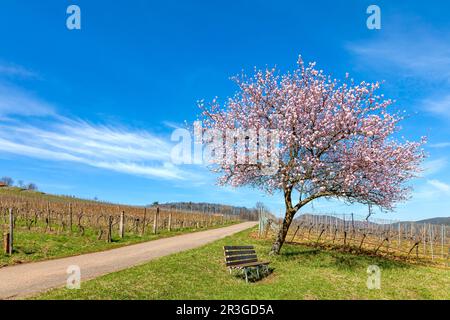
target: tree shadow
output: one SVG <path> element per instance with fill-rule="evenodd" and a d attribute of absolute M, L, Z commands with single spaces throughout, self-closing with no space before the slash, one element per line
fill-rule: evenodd
<path fill-rule="evenodd" d="M 283 257 L 289 258 L 290 257 L 302 256 L 315 255 L 319 254 L 322 250 L 317 248 L 313 248 L 304 250 L 298 251 L 292 251 L 282 252 L 280 255 Z"/>
<path fill-rule="evenodd" d="M 331 253 L 332 260 L 334 266 L 340 269 L 344 269 L 351 270 L 355 269 L 366 268 L 371 265 L 375 265 L 383 269 L 407 269 L 412 267 L 412 265 L 405 262 L 392 259 L 387 257 L 362 255 L 351 253 Z"/>
<path fill-rule="evenodd" d="M 321 257 L 321 266 L 326 267 L 328 266 L 340 269 L 353 270 L 355 269 L 366 268 L 370 265 L 376 265 L 384 269 L 405 269 L 410 268 L 415 265 L 389 256 L 383 256 L 372 252 L 353 250 L 348 250 L 348 248 L 333 248 L 323 247 L 319 245 L 309 245 L 294 243 L 289 243 L 289 248 L 283 252 L 282 252 L 281 257 L 288 259 L 298 257 L 307 257 L 311 258 L 319 254 L 323 255 L 323 260 Z"/>
<path fill-rule="evenodd" d="M 26 255 L 32 255 L 38 252 L 36 251 L 38 250 L 30 249 L 22 249 L 21 252 Z"/>
<path fill-rule="evenodd" d="M 249 269 L 251 270 L 248 275 L 248 282 L 251 283 L 255 283 L 263 280 L 267 278 L 274 272 L 275 268 L 269 267 L 268 267 L 266 271 L 259 270 L 259 276 L 255 269 L 257 268 L 253 268 Z M 246 277 L 244 272 L 240 270 L 239 272 L 234 274 L 235 277 L 245 281 Z"/>

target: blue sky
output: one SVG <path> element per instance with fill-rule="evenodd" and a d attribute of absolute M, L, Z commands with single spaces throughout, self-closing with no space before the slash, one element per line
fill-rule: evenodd
<path fill-rule="evenodd" d="M 210 100 L 215 96 L 225 99 L 237 90 L 229 78 L 244 69 L 250 74 L 254 67 L 277 66 L 282 70 L 293 69 L 299 53 L 307 61 L 316 61 L 319 67 L 337 78 L 343 78 L 347 71 L 357 81 L 385 80 L 383 93 L 397 101 L 395 109 L 405 110 L 409 117 L 403 123 L 403 135 L 410 140 L 424 135 L 428 136 L 426 169 L 422 177 L 412 182 L 414 189 L 411 201 L 399 205 L 394 213 L 379 213 L 379 217 L 405 220 L 449 215 L 450 200 L 450 21 L 446 14 L 450 9 L 448 1 L 245 1 L 51 1 L 39 2 L 4 0 L 0 6 L 0 175 L 37 183 L 42 191 L 131 204 L 146 204 L 155 201 L 205 201 L 250 206 L 262 200 L 275 212 L 280 212 L 282 205 L 281 197 L 269 197 L 251 189 L 220 188 L 214 185 L 214 175 L 199 166 L 175 166 L 169 161 L 171 145 L 170 135 L 174 128 L 195 120 L 199 112 L 195 102 L 200 99 Z M 320 201 L 306 210 L 318 212 L 345 212 L 366 213 L 366 207 L 345 205 L 338 202 Z M 82 30 L 67 30 L 66 25 L 66 7 L 75 3 L 81 8 Z M 368 30 L 366 9 L 371 3 L 381 7 L 382 30 Z"/>

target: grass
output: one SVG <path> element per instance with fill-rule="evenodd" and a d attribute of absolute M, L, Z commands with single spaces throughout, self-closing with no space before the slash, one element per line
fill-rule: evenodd
<path fill-rule="evenodd" d="M 161 258 L 140 266 L 107 275 L 82 283 L 81 290 L 55 289 L 34 298 L 39 299 L 179 299 L 183 300 L 198 299 L 450 299 L 450 270 L 432 267 L 412 265 L 379 257 L 360 256 L 348 253 L 316 249 L 299 245 L 284 245 L 281 256 L 269 257 L 270 242 L 249 237 L 251 231 L 246 231 L 202 247 Z M 254 244 L 260 258 L 270 260 L 273 271 L 269 276 L 259 281 L 247 284 L 242 278 L 228 273 L 223 262 L 223 245 Z M 381 269 L 381 290 L 369 290 L 366 285 L 367 277 L 367 269 L 368 265 L 378 265 Z"/>
<path fill-rule="evenodd" d="M 153 234 L 150 230 L 142 236 L 131 233 L 126 233 L 125 237 L 121 240 L 116 234 L 112 243 L 108 243 L 104 240 L 97 240 L 97 230 L 86 228 L 84 236 L 82 236 L 75 232 L 71 234 L 69 232 L 59 233 L 46 233 L 41 230 L 33 230 L 29 231 L 25 227 L 17 226 L 14 235 L 14 254 L 10 256 L 3 252 L 0 252 L 0 268 L 5 266 L 29 262 L 33 262 L 82 254 L 106 250 L 137 243 L 193 232 L 222 227 L 224 225 L 207 228 L 185 228 L 171 231 L 161 230 L 157 234 Z"/>

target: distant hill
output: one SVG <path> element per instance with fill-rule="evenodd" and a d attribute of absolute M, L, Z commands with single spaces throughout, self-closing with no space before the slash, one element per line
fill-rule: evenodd
<path fill-rule="evenodd" d="M 434 218 L 426 219 L 418 221 L 415 222 L 417 223 L 430 224 L 441 225 L 445 225 L 450 226 L 450 217 L 436 217 Z"/>
<path fill-rule="evenodd" d="M 436 217 L 434 218 L 425 219 L 417 221 L 402 221 L 399 223 L 403 224 L 407 223 L 424 224 L 443 225 L 450 226 L 450 217 Z M 338 217 L 325 215 L 315 214 L 316 215 L 306 213 L 296 217 L 293 221 L 299 222 L 305 219 L 311 219 L 313 216 L 316 219 L 320 219 L 321 222 L 326 220 L 330 221 L 337 221 L 337 223 L 343 223 L 343 219 Z M 351 217 L 349 214 L 347 220 L 346 218 L 346 223 L 349 223 L 351 221 Z M 376 226 L 379 223 L 371 221 L 368 223 Z M 396 223 L 392 223 L 393 226 L 397 226 L 399 222 L 394 222 Z M 355 220 L 355 223 L 361 223 L 361 219 L 360 221 Z M 366 226 L 366 223 L 363 219 L 362 221 Z M 377 216 L 372 216 L 372 218 L 377 218 Z"/>
<path fill-rule="evenodd" d="M 105 204 L 129 207 L 144 207 L 142 206 L 138 206 L 128 205 L 97 200 L 98 199 L 88 199 L 78 198 L 74 196 L 69 195 L 65 195 L 49 194 L 44 192 L 32 190 L 28 190 L 23 188 L 17 187 L 0 187 L 0 199 L 7 197 L 19 197 L 23 199 L 35 199 L 52 201 L 59 202 L 77 202 Z"/>
<path fill-rule="evenodd" d="M 402 221 L 399 223 L 404 224 L 412 223 L 417 224 L 426 224 L 439 225 L 443 225 L 450 226 L 450 217 L 434 217 L 436 218 L 432 218 L 415 221 Z M 399 225 L 398 224 L 398 222 L 392 224 L 395 226 Z"/>

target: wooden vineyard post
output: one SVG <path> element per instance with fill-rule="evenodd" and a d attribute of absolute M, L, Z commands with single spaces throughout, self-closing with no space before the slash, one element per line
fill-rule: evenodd
<path fill-rule="evenodd" d="M 296 231 L 294 233 L 293 238 L 292 236 L 291 242 L 293 242 L 296 236 L 298 231 L 299 231 L 300 227 L 300 225 L 298 225 Z"/>
<path fill-rule="evenodd" d="M 351 212 L 352 226 L 352 232 L 354 235 L 355 231 L 354 218 L 354 214 L 352 213 Z"/>
<path fill-rule="evenodd" d="M 69 226 L 70 232 L 73 232 L 73 218 L 72 203 L 69 203 Z"/>
<path fill-rule="evenodd" d="M 183 230 L 186 226 L 186 216 L 183 212 L 182 216 L 183 216 L 182 224 L 182 228 Z"/>
<path fill-rule="evenodd" d="M 154 213 L 153 229 L 153 234 L 157 234 L 158 224 L 159 208 L 158 206 L 156 209 L 155 215 Z"/>
<path fill-rule="evenodd" d="M 262 235 L 262 208 L 259 208 L 258 213 L 258 235 L 260 239 Z"/>
<path fill-rule="evenodd" d="M 13 209 L 11 208 L 9 208 L 9 228 L 8 239 L 6 244 L 7 252 L 10 255 L 12 255 L 14 246 L 14 216 Z"/>
<path fill-rule="evenodd" d="M 423 253 L 425 257 L 426 254 L 426 230 L 425 223 L 422 227 L 422 231 L 423 247 Z"/>
<path fill-rule="evenodd" d="M 108 227 L 107 238 L 107 242 L 110 243 L 112 242 L 112 231 L 113 217 L 110 215 L 108 219 Z"/>
<path fill-rule="evenodd" d="M 125 230 L 125 215 L 123 210 L 120 214 L 120 219 L 119 228 L 120 238 L 124 238 Z"/>
<path fill-rule="evenodd" d="M 335 221 L 335 231 L 333 236 L 333 240 L 332 242 L 334 245 L 334 240 L 335 242 L 337 235 L 338 237 L 338 220 L 337 215 L 334 219 Z"/>
<path fill-rule="evenodd" d="M 430 223 L 428 226 L 428 230 L 430 241 L 431 260 L 434 260 L 433 242 L 433 228 Z"/>
<path fill-rule="evenodd" d="M 144 208 L 143 220 L 142 233 L 141 235 L 143 236 L 145 234 L 146 222 L 146 208 Z"/>
<path fill-rule="evenodd" d="M 170 232 L 172 228 L 172 212 L 169 213 L 168 226 L 168 231 Z"/>
<path fill-rule="evenodd" d="M 4 252 L 7 254 L 9 254 L 9 250 L 10 246 L 9 242 L 10 240 L 10 235 L 9 233 L 5 233 L 3 234 L 3 238 Z"/>
<path fill-rule="evenodd" d="M 265 231 L 264 238 L 266 239 L 268 235 L 269 230 L 271 226 L 271 222 L 273 221 L 269 220 L 265 226 Z"/>
<path fill-rule="evenodd" d="M 175 224 L 175 229 L 180 229 L 180 224 L 179 226 L 180 222 L 179 219 L 176 218 L 175 221 L 174 226 Z M 178 210 L 178 208 L 173 209 L 175 210 L 175 217 L 179 217 Z"/>
<path fill-rule="evenodd" d="M 49 231 L 53 231 L 51 229 L 51 218 L 50 214 L 51 216 L 50 207 L 50 203 L 51 202 L 47 201 L 47 220 L 46 230 L 47 232 L 47 227 Z"/>
<path fill-rule="evenodd" d="M 445 236 L 445 226 L 443 225 L 441 225 L 441 251 L 442 259 L 444 259 L 444 252 Z"/>
<path fill-rule="evenodd" d="M 347 215 L 343 214 L 343 229 L 344 237 L 343 242 L 345 248 L 346 245 L 347 238 L 346 223 L 346 216 Z"/>
<path fill-rule="evenodd" d="M 328 235 L 331 239 L 332 235 L 332 227 L 331 216 L 327 215 L 326 220 L 326 225 L 328 229 Z"/>

